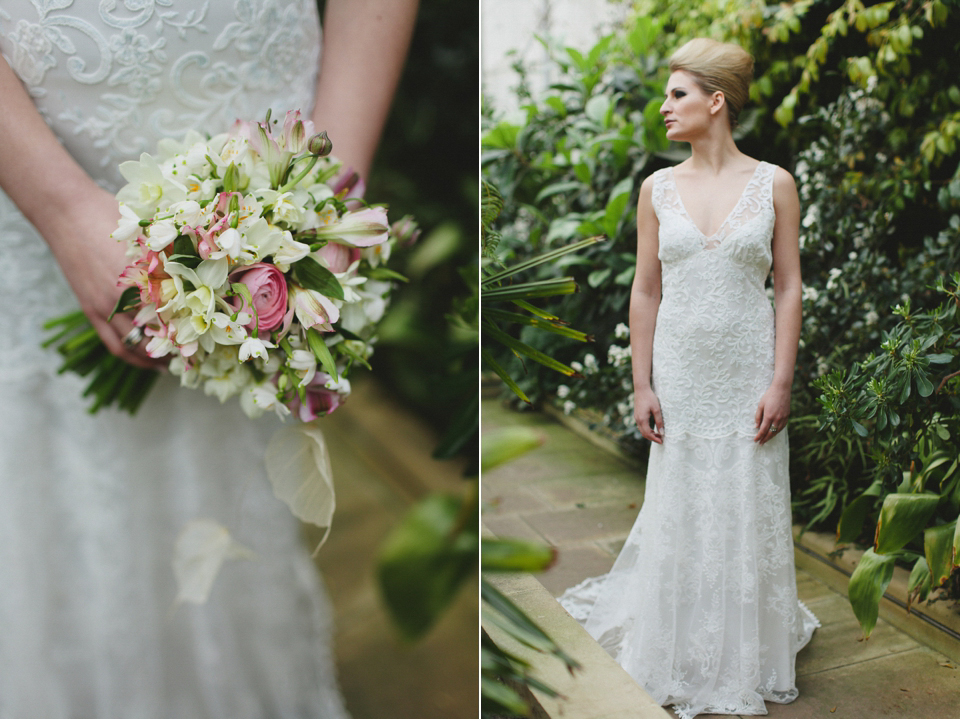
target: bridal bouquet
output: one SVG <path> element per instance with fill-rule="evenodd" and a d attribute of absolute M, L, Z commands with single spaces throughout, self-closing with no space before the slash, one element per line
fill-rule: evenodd
<path fill-rule="evenodd" d="M 366 365 L 373 350 L 376 325 L 387 305 L 393 281 L 404 278 L 384 266 L 395 243 L 415 240 L 417 231 L 410 217 L 390 226 L 383 206 L 369 206 L 357 197 L 363 186 L 330 156 L 331 144 L 325 133 L 314 134 L 312 124 L 291 111 L 282 122 L 237 122 L 230 132 L 210 138 L 189 131 L 182 141 L 161 140 L 157 152 L 119 166 L 128 184 L 117 193 L 122 218 L 112 237 L 127 244 L 129 264 L 118 281 L 125 289 L 115 311 L 135 311 L 134 330 L 124 341 L 132 344 L 146 339 L 146 352 L 153 358 L 169 358 L 169 370 L 185 385 L 225 400 L 238 395 L 241 408 L 252 418 L 271 412 L 307 423 L 338 408 L 351 390 L 347 374 L 354 364 Z M 278 431 L 267 450 L 267 471 L 276 493 L 297 517 L 329 528 L 333 510 L 333 487 L 323 438 L 312 425 L 299 424 Z M 93 376 L 86 393 L 96 397 L 91 412 L 112 404 L 134 413 L 148 390 L 153 373 L 126 365 L 107 352 L 81 312 L 47 323 L 61 331 L 46 344 L 58 344 L 66 369 Z M 208 520 L 192 523 L 178 542 L 182 599 L 203 602 L 222 560 L 243 554 L 224 528 Z"/>
<path fill-rule="evenodd" d="M 112 236 L 127 244 L 131 262 L 119 280 L 126 289 L 116 309 L 136 311 L 133 342 L 146 335 L 146 351 L 153 358 L 170 357 L 169 370 L 187 386 L 200 388 L 223 401 L 239 394 L 242 409 L 253 418 L 268 410 L 308 421 L 337 409 L 351 390 L 346 375 L 352 364 L 365 364 L 372 351 L 375 327 L 387 304 L 393 280 L 403 279 L 384 265 L 399 234 L 409 237 L 414 231 L 408 218 L 391 229 L 384 207 L 368 207 L 350 196 L 357 184 L 329 154 L 332 146 L 325 133 L 313 135 L 311 123 L 292 111 L 280 127 L 269 122 L 237 122 L 230 132 L 207 139 L 190 131 L 182 141 L 161 140 L 157 154 L 123 163 L 119 169 L 129 183 L 117 193 L 122 217 Z M 142 396 L 142 383 L 94 384 L 90 392 L 96 395 L 95 409 L 113 403 L 134 411 Z"/>

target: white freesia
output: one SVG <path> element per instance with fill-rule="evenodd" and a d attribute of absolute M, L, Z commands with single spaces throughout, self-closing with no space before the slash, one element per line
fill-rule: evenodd
<path fill-rule="evenodd" d="M 146 246 L 151 250 L 157 252 L 164 250 L 167 247 L 176 239 L 179 233 L 173 219 L 156 221 L 146 228 Z"/>
<path fill-rule="evenodd" d="M 276 348 L 276 345 L 266 340 L 253 337 L 247 337 L 240 346 L 238 357 L 240 362 L 244 362 L 254 357 L 266 360 L 268 356 L 267 348 Z"/>
<path fill-rule="evenodd" d="M 118 227 L 111 233 L 110 237 L 118 241 L 129 243 L 134 241 L 141 233 L 140 223 L 141 219 L 129 206 L 124 203 L 120 203 L 119 208 L 121 217 L 118 223 Z"/>
<path fill-rule="evenodd" d="M 310 383 L 313 379 L 317 370 L 317 358 L 311 350 L 296 349 L 288 356 L 286 364 L 302 378 L 298 385 L 302 387 Z"/>
<path fill-rule="evenodd" d="M 122 163 L 119 167 L 120 172 L 129 183 L 118 192 L 117 197 L 119 201 L 144 208 L 147 214 L 152 215 L 159 210 L 165 209 L 174 203 L 186 198 L 186 187 L 181 183 L 165 176 L 156 159 L 146 153 L 142 153 L 139 161 L 129 161 Z"/>
<path fill-rule="evenodd" d="M 310 253 L 310 249 L 309 245 L 294 240 L 289 231 L 284 231 L 278 244 L 277 248 L 273 253 L 274 264 L 283 272 L 287 272 L 292 264 L 299 261 L 305 257 Z"/>

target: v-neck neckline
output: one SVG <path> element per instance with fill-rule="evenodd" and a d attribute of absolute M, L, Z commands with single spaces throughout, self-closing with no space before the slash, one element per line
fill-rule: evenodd
<path fill-rule="evenodd" d="M 715 232 L 709 236 L 700 229 L 688 211 L 679 190 L 675 174 L 675 169 L 672 165 L 670 168 L 671 177 L 679 206 L 690 223 L 692 227 L 696 230 L 703 240 L 708 242 L 716 239 L 731 218 L 740 206 L 744 199 L 748 190 L 756 178 L 764 161 L 759 161 L 751 176 L 741 192 L 735 204 L 727 214 L 721 224 Z"/>

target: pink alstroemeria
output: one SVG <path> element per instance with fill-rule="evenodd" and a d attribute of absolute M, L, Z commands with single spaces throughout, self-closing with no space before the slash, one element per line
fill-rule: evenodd
<path fill-rule="evenodd" d="M 351 247 L 334 243 L 330 243 L 319 249 L 313 256 L 320 258 L 331 272 L 336 273 L 342 273 L 346 271 L 352 263 L 360 259 L 361 255 L 361 250 L 355 247 Z"/>
<path fill-rule="evenodd" d="M 297 396 L 290 403 L 290 409 L 305 423 L 331 413 L 339 407 L 344 401 L 344 395 L 334 389 L 329 389 L 325 386 L 331 379 L 328 374 L 318 372 L 305 388 L 305 402 L 301 403 Z"/>
<path fill-rule="evenodd" d="M 332 324 L 339 319 L 339 310 L 333 302 L 318 292 L 300 287 L 295 285 L 291 285 L 291 303 L 298 321 L 304 329 L 316 327 L 321 331 L 332 331 Z"/>
<path fill-rule="evenodd" d="M 264 122 L 241 123 L 234 130 L 247 138 L 253 148 L 268 165 L 271 184 L 274 189 L 279 187 L 289 168 L 294 156 L 306 151 L 308 139 L 315 133 L 312 121 L 301 119 L 299 110 L 287 112 L 281 132 L 275 134 L 269 124 Z"/>
<path fill-rule="evenodd" d="M 315 229 L 316 238 L 357 247 L 369 247 L 386 241 L 389 237 L 389 226 L 385 207 L 373 207 L 348 213 L 335 222 Z"/>

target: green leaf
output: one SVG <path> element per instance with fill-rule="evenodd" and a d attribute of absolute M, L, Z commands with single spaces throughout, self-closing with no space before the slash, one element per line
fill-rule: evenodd
<path fill-rule="evenodd" d="M 318 292 L 328 298 L 344 300 L 343 288 L 332 272 L 309 256 L 291 265 L 291 270 L 298 283 L 305 288 Z"/>
<path fill-rule="evenodd" d="M 479 394 L 474 392 L 453 418 L 432 455 L 436 459 L 448 459 L 454 457 L 477 433 L 479 429 Z"/>
<path fill-rule="evenodd" d="M 465 499 L 443 494 L 432 494 L 418 504 L 410 511 L 382 545 L 377 568 L 379 585 L 388 610 L 402 633 L 410 639 L 422 637 L 443 613 L 465 581 L 475 573 L 477 557 L 476 515 Z"/>
<path fill-rule="evenodd" d="M 922 531 L 932 517 L 940 500 L 939 495 L 924 493 L 920 494 L 891 494 L 885 497 L 878 522 L 875 549 L 878 554 L 886 554 L 900 549 Z"/>
<path fill-rule="evenodd" d="M 339 376 L 335 360 L 325 342 L 322 334 L 314 328 L 307 329 L 307 341 L 312 351 L 326 373 L 330 375 L 335 381 L 339 381 Z"/>
<path fill-rule="evenodd" d="M 487 471 L 516 458 L 542 445 L 546 439 L 542 434 L 528 427 L 509 427 L 486 433 L 481 440 L 481 471 Z"/>
<path fill-rule="evenodd" d="M 526 717 L 530 716 L 530 709 L 520 696 L 513 689 L 491 677 L 481 676 L 480 680 L 484 714 L 484 716 L 500 714 Z"/>
<path fill-rule="evenodd" d="M 123 292 L 108 317 L 108 321 L 112 320 L 116 314 L 136 309 L 139 305 L 140 301 L 140 293 L 138 287 L 128 287 Z"/>
<path fill-rule="evenodd" d="M 488 365 L 517 397 L 528 404 L 532 404 L 527 396 L 488 350 L 481 348 L 480 352 L 482 361 Z"/>
<path fill-rule="evenodd" d="M 879 611 L 879 603 L 893 576 L 895 561 L 893 556 L 881 556 L 868 549 L 861 558 L 849 581 L 848 590 L 849 600 L 864 634 L 864 638 L 869 638 L 877 622 Z"/>
<path fill-rule="evenodd" d="M 481 285 L 486 286 L 500 281 L 515 274 L 552 261 L 567 254 L 578 251 L 590 245 L 595 244 L 605 239 L 601 236 L 594 236 L 570 245 L 536 256 L 481 279 Z"/>
<path fill-rule="evenodd" d="M 567 376 L 574 376 L 578 374 L 575 370 L 529 345 L 509 335 L 493 325 L 486 324 L 484 330 L 491 338 L 517 353 L 524 355 L 544 366 Z"/>
<path fill-rule="evenodd" d="M 385 267 L 379 267 L 368 270 L 365 274 L 371 279 L 382 281 L 399 281 L 405 283 L 409 281 L 405 276 L 395 271 Z"/>
<path fill-rule="evenodd" d="M 493 148 L 498 148 L 510 150 L 515 148 L 522 126 L 503 121 L 499 123 L 486 134 L 482 139 L 482 146 Z"/>
<path fill-rule="evenodd" d="M 580 189 L 584 186 L 580 182 L 570 181 L 565 182 L 560 182 L 549 185 L 540 190 L 535 199 L 535 204 L 539 204 L 543 200 L 554 195 Z"/>
<path fill-rule="evenodd" d="M 875 505 L 881 491 L 881 483 L 876 482 L 861 495 L 852 501 L 844 510 L 839 521 L 837 531 L 837 542 L 853 542 L 859 537 L 863 528 L 863 524 L 868 514 Z"/>
<path fill-rule="evenodd" d="M 483 608 L 484 617 L 492 620 L 503 630 L 522 643 L 536 650 L 550 653 L 565 662 L 570 669 L 579 668 L 580 664 L 564 653 L 554 641 L 515 604 L 487 581 L 481 579 L 481 598 L 487 606 Z M 494 616 L 490 610 L 497 613 L 499 617 Z"/>
<path fill-rule="evenodd" d="M 926 561 L 931 573 L 931 588 L 938 588 L 950 577 L 955 566 L 954 551 L 954 542 L 957 525 L 957 521 L 946 524 L 927 528 L 924 532 L 924 552 Z"/>
<path fill-rule="evenodd" d="M 582 332 L 573 329 L 561 323 L 542 319 L 538 317 L 533 317 L 492 307 L 484 309 L 484 317 L 488 319 L 503 322 L 521 324 L 546 331 L 581 342 L 586 342 L 592 340 L 589 336 Z"/>
<path fill-rule="evenodd" d="M 587 280 L 588 285 L 593 288 L 598 288 L 605 282 L 612 272 L 612 268 L 608 267 L 604 267 L 593 271 L 589 273 Z"/>
<path fill-rule="evenodd" d="M 929 594 L 931 587 L 931 574 L 925 557 L 920 557 L 917 560 L 911 572 L 908 583 L 908 611 L 911 604 L 915 601 L 924 601 Z"/>
<path fill-rule="evenodd" d="M 502 287 L 482 288 L 481 300 L 484 304 L 492 302 L 524 300 L 542 297 L 549 297 L 575 293 L 578 288 L 572 277 L 564 277 L 537 281 L 520 283 Z"/>
<path fill-rule="evenodd" d="M 516 539 L 483 539 L 481 543 L 481 569 L 486 572 L 495 571 L 518 571 L 535 572 L 545 570 L 556 560 L 556 550 L 548 545 Z"/>

